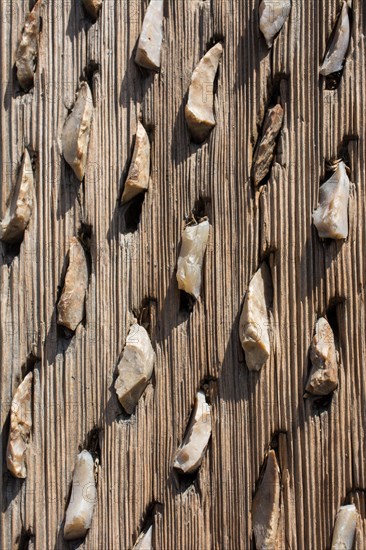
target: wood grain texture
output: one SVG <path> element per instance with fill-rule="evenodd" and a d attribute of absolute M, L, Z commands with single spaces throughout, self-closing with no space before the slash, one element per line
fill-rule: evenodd
<path fill-rule="evenodd" d="M 355 549 L 366 548 L 365 365 L 365 208 L 365 47 L 366 5 L 360 0 L 354 0 L 352 36 L 345 70 L 337 90 L 326 90 L 317 73 L 341 3 L 337 0 L 318 1 L 293 0 L 292 13 L 270 52 L 259 33 L 257 0 L 166 0 L 161 74 L 143 73 L 132 61 L 147 4 L 147 0 L 105 0 L 97 22 L 92 25 L 79 0 L 45 0 L 41 8 L 42 26 L 34 90 L 20 95 L 13 72 L 17 44 L 29 5 L 28 1 L 1 2 L 1 217 L 26 145 L 35 155 L 36 206 L 19 253 L 12 258 L 1 243 L 1 360 L 2 493 L 1 550 L 22 549 L 29 533 L 29 549 L 63 549 L 75 547 L 63 541 L 62 528 L 76 456 L 94 426 L 100 430 L 100 471 L 97 502 L 91 529 L 81 547 L 90 550 L 131 549 L 154 502 L 154 548 L 163 550 L 254 549 L 250 511 L 256 483 L 271 440 L 277 451 L 282 485 L 279 549 L 329 549 L 336 513 L 342 503 L 354 501 L 360 513 Z M 154 377 L 130 420 L 123 415 L 114 388 L 117 362 L 129 329 L 130 317 L 147 297 L 157 300 L 152 342 L 157 355 Z M 258 373 L 248 372 L 238 337 L 238 322 L 247 285 L 263 258 L 267 258 L 273 278 L 273 347 L 269 363 Z M 82 223 L 92 225 L 90 282 L 87 294 L 86 321 L 71 340 L 62 339 L 56 325 L 56 306 L 68 244 Z M 320 242 L 311 218 L 327 161 L 338 156 L 343 139 L 347 138 L 351 183 L 349 235 L 345 242 Z M 191 315 L 181 312 L 175 271 L 184 220 L 201 196 L 212 227 L 205 260 L 202 294 Z M 191 73 L 214 40 L 223 39 L 224 51 L 218 74 L 215 102 L 217 125 L 203 146 L 191 144 L 183 115 Z M 338 327 L 339 387 L 330 404 L 317 410 L 303 395 L 308 372 L 308 351 L 316 319 L 332 306 Z M 5 466 L 10 404 L 30 352 L 38 356 L 34 369 L 33 432 L 27 458 L 27 480 L 13 480 Z M 196 392 L 206 378 L 213 414 L 213 435 L 197 479 L 188 487 L 177 484 L 172 472 L 172 458 L 184 435 Z M 90 77 L 95 104 L 86 176 L 80 185 L 61 154 L 61 132 L 81 80 Z M 150 132 L 152 172 L 137 231 L 127 230 L 125 213 L 117 201 L 130 162 L 138 116 Z M 285 118 L 269 183 L 254 193 L 250 178 L 253 151 L 267 105 L 276 84 L 279 90 Z"/>

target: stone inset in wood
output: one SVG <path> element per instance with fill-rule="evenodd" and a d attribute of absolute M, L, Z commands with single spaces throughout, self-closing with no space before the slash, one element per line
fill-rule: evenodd
<path fill-rule="evenodd" d="M 83 4 L 85 9 L 92 19 L 96 20 L 98 16 L 98 14 L 102 6 L 103 0 L 83 0 Z"/>
<path fill-rule="evenodd" d="M 253 161 L 252 174 L 255 186 L 259 185 L 269 172 L 273 162 L 277 140 L 277 138 L 282 126 L 284 113 L 281 105 L 279 103 L 267 111 L 263 125 L 261 138 L 256 148 Z"/>
<path fill-rule="evenodd" d="M 182 444 L 176 454 L 174 461 L 174 468 L 184 474 L 189 474 L 193 473 L 200 467 L 209 441 L 211 436 L 212 423 L 211 418 L 211 406 L 206 401 L 205 395 L 203 391 L 198 391 L 196 396 L 194 408 L 192 413 L 187 431 Z"/>
<path fill-rule="evenodd" d="M 341 161 L 335 165 L 335 170 L 333 174 L 319 189 L 319 205 L 313 214 L 313 221 L 318 231 L 319 237 L 323 238 L 338 239 L 346 239 L 348 235 L 348 207 L 350 184 L 346 169 L 345 163 Z"/>
<path fill-rule="evenodd" d="M 310 349 L 310 357 L 312 364 L 312 369 L 306 387 L 306 391 L 311 394 L 316 395 L 323 396 L 327 395 L 336 389 L 338 382 L 338 374 L 337 355 L 335 347 L 333 331 L 327 320 L 323 316 L 316 322 L 315 332 Z"/>
<path fill-rule="evenodd" d="M 115 383 L 115 388 L 120 402 L 126 413 L 132 414 L 153 373 L 155 358 L 155 353 L 152 347 L 149 335 L 145 329 L 135 321 L 131 327 L 127 339 L 122 358 L 118 365 L 119 375 Z"/>
<path fill-rule="evenodd" d="M 259 371 L 267 360 L 270 354 L 270 326 L 268 310 L 272 300 L 272 283 L 270 270 L 264 261 L 258 270 L 250 281 L 244 302 L 239 324 L 239 334 L 241 343 L 245 353 L 245 359 L 249 370 L 254 370 Z"/>
<path fill-rule="evenodd" d="M 151 525 L 147 530 L 146 532 L 140 534 L 133 548 L 133 550 L 153 550 L 152 544 L 153 526 Z"/>
<path fill-rule="evenodd" d="M 222 56 L 223 50 L 221 43 L 216 43 L 203 57 L 193 72 L 189 89 L 188 100 L 185 110 L 185 116 L 192 138 L 195 142 L 200 143 L 206 140 L 216 123 L 214 112 L 214 82 L 219 63 Z"/>
<path fill-rule="evenodd" d="M 202 272 L 202 267 L 208 239 L 209 235 L 209 221 L 206 219 L 196 224 L 188 224 L 185 228 L 182 235 L 182 242 L 177 267 L 177 274 L 178 288 L 184 291 L 198 299 L 201 290 Z"/>
<path fill-rule="evenodd" d="M 65 540 L 74 540 L 85 537 L 91 525 L 96 497 L 95 469 L 93 457 L 87 450 L 84 450 L 77 456 L 73 475 L 72 490 L 70 500 L 66 513 L 64 529 L 64 536 Z"/>
<path fill-rule="evenodd" d="M 17 79 L 22 89 L 27 92 L 34 86 L 34 75 L 36 68 L 38 49 L 38 37 L 40 29 L 40 23 L 39 12 L 40 0 L 38 0 L 32 10 L 26 18 L 19 45 L 17 50 L 15 63 L 17 70 Z"/>
<path fill-rule="evenodd" d="M 83 179 L 85 172 L 93 111 L 93 101 L 91 92 L 87 82 L 82 82 L 77 94 L 77 98 L 72 111 L 68 117 L 63 128 L 62 141 L 63 154 L 66 161 L 71 167 L 79 181 Z"/>
<path fill-rule="evenodd" d="M 6 454 L 7 467 L 13 476 L 19 478 L 26 478 L 27 473 L 26 468 L 25 456 L 32 426 L 32 418 L 31 401 L 33 373 L 29 372 L 18 387 L 14 395 L 11 406 L 10 419 L 10 430 Z"/>
<path fill-rule="evenodd" d="M 342 70 L 344 65 L 349 44 L 351 32 L 351 26 L 349 12 L 350 8 L 347 1 L 343 1 L 342 8 L 336 24 L 336 28 L 334 30 L 322 64 L 320 68 L 320 74 L 327 76 Z"/>
<path fill-rule="evenodd" d="M 147 190 L 149 185 L 150 171 L 150 140 L 144 127 L 139 120 L 138 122 L 133 155 L 127 178 L 125 183 L 121 201 L 123 205 L 139 194 Z"/>
<path fill-rule="evenodd" d="M 15 187 L 12 193 L 7 210 L 3 219 L 0 224 L 0 239 L 5 242 L 10 244 L 19 243 L 23 240 L 25 231 L 29 223 L 32 213 L 34 197 L 34 180 L 32 166 L 30 156 L 27 149 L 25 149 L 20 170 Z"/>
<path fill-rule="evenodd" d="M 259 7 L 259 27 L 266 41 L 268 48 L 272 47 L 274 39 L 281 30 L 291 10 L 291 0 L 261 0 Z"/>
<path fill-rule="evenodd" d="M 139 39 L 135 58 L 135 62 L 142 67 L 151 70 L 159 70 L 161 61 L 161 50 L 163 35 L 163 0 L 151 0 L 146 12 L 144 19 L 141 33 Z"/>
<path fill-rule="evenodd" d="M 333 534 L 331 550 L 352 550 L 355 536 L 358 513 L 355 504 L 351 504 L 342 506 L 341 506 L 337 514 Z"/>
<path fill-rule="evenodd" d="M 277 548 L 276 543 L 280 511 L 280 476 L 275 451 L 271 449 L 268 453 L 264 474 L 253 500 L 252 513 L 252 521 L 254 534 L 255 538 L 256 548 L 262 550 L 274 550 Z"/>
<path fill-rule="evenodd" d="M 57 323 L 66 327 L 73 332 L 85 317 L 85 296 L 88 284 L 88 268 L 87 261 L 84 249 L 82 245 L 77 237 L 73 237 L 70 244 L 69 255 L 69 261 L 61 297 L 57 306 L 58 314 Z"/>

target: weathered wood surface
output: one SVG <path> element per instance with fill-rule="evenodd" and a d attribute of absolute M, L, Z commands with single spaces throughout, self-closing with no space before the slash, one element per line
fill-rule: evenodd
<path fill-rule="evenodd" d="M 155 503 L 153 542 L 156 549 L 248 549 L 252 547 L 251 507 L 256 481 L 271 441 L 277 447 L 282 485 L 279 548 L 328 549 L 339 504 L 354 501 L 360 512 L 355 548 L 366 547 L 365 366 L 365 101 L 365 50 L 366 4 L 354 0 L 352 37 L 344 74 L 337 90 L 326 92 L 317 72 L 341 2 L 293 0 L 292 13 L 270 52 L 258 31 L 257 0 L 170 0 L 166 2 L 161 74 L 143 74 L 133 60 L 147 0 L 105 0 L 98 21 L 92 25 L 78 0 L 43 1 L 39 58 L 33 91 L 20 95 L 13 77 L 14 55 L 30 2 L 12 0 L 1 3 L 1 216 L 25 147 L 35 152 L 36 207 L 19 254 L 11 261 L 1 244 L 1 358 L 2 496 L 1 549 L 24 548 L 45 549 L 74 547 L 63 541 L 62 528 L 76 455 L 94 427 L 100 429 L 100 472 L 94 520 L 82 548 L 111 550 L 131 548 L 144 524 L 149 507 Z M 153 343 L 157 356 L 154 377 L 132 418 L 126 421 L 115 393 L 116 364 L 128 334 L 130 313 L 138 310 L 146 297 L 157 299 L 156 312 L 152 311 Z M 268 364 L 258 373 L 248 371 L 238 337 L 239 315 L 248 283 L 263 256 L 268 258 L 273 280 L 273 350 Z M 69 242 L 83 222 L 92 226 L 90 282 L 87 295 L 86 322 L 70 342 L 56 330 L 56 304 Z M 351 187 L 349 236 L 346 242 L 321 243 L 311 222 L 327 160 L 337 156 L 345 137 L 348 142 Z M 175 271 L 184 219 L 202 196 L 212 228 L 205 261 L 202 296 L 190 315 L 180 312 Z M 183 110 L 192 71 L 213 40 L 222 38 L 224 47 L 215 100 L 217 126 L 202 147 L 190 143 Z M 333 325 L 338 323 L 339 385 L 330 404 L 318 409 L 302 397 L 308 373 L 308 351 L 316 319 L 334 305 Z M 214 416 L 212 438 L 197 479 L 188 489 L 176 485 L 171 469 L 173 456 L 183 437 L 197 390 L 206 377 Z M 8 437 L 10 401 L 22 377 L 22 368 L 32 350 L 39 357 L 34 366 L 33 434 L 27 457 L 27 480 L 14 480 L 6 470 L 4 454 Z M 90 70 L 95 106 L 85 183 L 79 184 L 61 156 L 61 130 L 87 66 Z M 152 138 L 152 178 L 137 231 L 129 231 L 117 200 L 130 161 L 139 113 Z M 254 193 L 250 180 L 252 154 L 267 104 L 278 77 L 284 123 L 269 183 Z"/>

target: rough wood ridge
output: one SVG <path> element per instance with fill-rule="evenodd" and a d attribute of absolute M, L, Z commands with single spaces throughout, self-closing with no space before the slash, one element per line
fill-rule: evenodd
<path fill-rule="evenodd" d="M 87 449 L 95 461 L 96 498 L 84 526 L 86 533 L 79 546 L 88 550 L 125 550 L 144 543 L 157 550 L 250 550 L 259 540 L 275 541 L 276 549 L 328 549 L 339 536 L 342 518 L 348 519 L 347 540 L 352 540 L 356 522 L 355 550 L 366 548 L 365 341 L 366 234 L 365 163 L 366 5 L 360 0 L 286 1 L 276 24 L 268 30 L 268 0 L 247 0 L 164 0 L 161 56 L 152 56 L 148 36 L 161 40 L 160 26 L 154 34 L 146 24 L 139 57 L 136 51 L 149 1 L 145 0 L 41 0 L 1 2 L 0 220 L 4 219 L 25 158 L 33 173 L 24 176 L 33 182 L 31 213 L 22 225 L 22 243 L 0 241 L 1 473 L 2 516 L 0 526 L 0 550 L 64 550 L 78 545 L 64 540 L 64 526 L 78 454 Z M 249 283 L 262 264 L 270 271 L 273 292 L 265 328 L 269 354 L 259 371 L 249 370 L 239 336 L 239 321 Z M 122 409 L 114 386 L 133 317 L 147 331 L 156 355 L 153 372 L 131 416 Z M 197 301 L 178 290 L 177 262 L 186 221 L 208 219 L 210 227 Z M 25 478 L 14 478 L 6 466 L 12 399 L 28 372 L 32 381 L 30 441 L 26 432 Z M 333 177 L 337 165 L 347 183 L 348 228 L 335 239 L 321 239 L 312 217 L 319 204 L 319 187 Z M 337 385 L 326 396 L 304 395 L 311 370 L 309 351 L 319 318 L 330 324 L 338 369 Z M 172 466 L 185 436 L 198 391 L 203 393 L 209 409 L 212 434 L 197 471 L 186 476 Z M 84 318 L 70 329 L 58 322 L 58 307 L 66 277 L 71 242 L 82 247 L 87 265 L 83 267 Z M 212 116 L 195 120 L 209 128 L 202 144 L 194 142 L 184 114 L 193 72 L 207 52 L 220 42 L 219 51 L 201 102 L 191 101 Z M 120 204 L 134 151 L 139 120 L 146 131 L 150 146 L 150 179 L 132 201 Z M 74 134 L 75 117 L 68 118 L 86 81 L 92 95 L 82 95 L 80 133 Z M 267 133 L 266 114 L 278 104 L 284 112 L 276 131 Z M 253 185 L 253 159 L 267 163 L 263 178 Z M 264 513 L 258 495 L 266 494 L 265 479 L 274 479 Z M 71 135 L 66 163 L 63 136 L 66 119 Z M 84 159 L 78 147 L 86 142 L 87 154 L 84 176 Z M 255 535 L 253 531 L 252 505 L 256 494 Z M 270 156 L 258 146 L 267 141 L 271 146 Z M 160 0 L 154 0 L 157 15 L 162 13 Z M 29 418 L 28 411 L 13 418 Z M 94 489 L 91 463 L 88 474 Z"/>

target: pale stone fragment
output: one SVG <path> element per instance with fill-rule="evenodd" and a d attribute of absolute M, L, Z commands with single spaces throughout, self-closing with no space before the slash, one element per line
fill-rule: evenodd
<path fill-rule="evenodd" d="M 40 1 L 38 0 L 32 10 L 26 18 L 24 28 L 22 32 L 20 42 L 16 54 L 16 60 L 17 78 L 22 89 L 27 92 L 34 86 L 34 74 L 37 62 L 38 48 L 38 36 L 40 29 L 39 9 Z"/>
<path fill-rule="evenodd" d="M 263 126 L 261 138 L 254 155 L 253 164 L 253 177 L 255 186 L 258 186 L 268 173 L 271 167 L 274 157 L 277 137 L 281 129 L 284 115 L 282 106 L 279 103 L 272 108 L 268 109 Z"/>
<path fill-rule="evenodd" d="M 161 50 L 163 35 L 163 9 L 164 5 L 163 0 L 151 0 L 146 12 L 144 19 L 141 33 L 139 39 L 135 58 L 135 62 L 142 67 L 151 70 L 160 70 Z"/>
<path fill-rule="evenodd" d="M 321 317 L 316 323 L 315 332 L 310 349 L 310 358 L 313 365 L 306 388 L 306 391 L 314 395 L 327 395 L 333 391 L 338 385 L 338 372 L 337 357 L 332 329 L 328 322 L 325 318 Z"/>
<path fill-rule="evenodd" d="M 87 261 L 84 249 L 78 238 L 73 237 L 70 244 L 69 255 L 69 261 L 61 297 L 57 306 L 58 314 L 58 324 L 65 326 L 70 330 L 75 331 L 80 322 L 83 320 L 85 313 L 85 296 L 88 284 L 88 268 Z"/>
<path fill-rule="evenodd" d="M 66 513 L 64 528 L 64 536 L 65 540 L 73 540 L 85 537 L 91 525 L 96 497 L 95 470 L 94 461 L 92 456 L 87 450 L 83 450 L 77 457 L 73 476 L 71 498 Z"/>
<path fill-rule="evenodd" d="M 252 520 L 256 546 L 257 550 L 276 550 L 277 531 L 278 527 L 280 510 L 280 482 L 279 469 L 277 464 L 276 455 L 274 450 L 270 450 L 267 457 L 267 461 L 263 477 L 253 500 L 252 513 Z"/>
<path fill-rule="evenodd" d="M 206 140 L 216 123 L 214 112 L 214 82 L 219 63 L 223 52 L 223 48 L 221 43 L 217 43 L 202 58 L 192 74 L 190 86 L 189 85 L 188 101 L 185 110 L 185 117 L 193 140 L 200 143 Z"/>
<path fill-rule="evenodd" d="M 246 364 L 249 370 L 254 370 L 259 371 L 270 355 L 270 326 L 268 312 L 272 298 L 272 284 L 270 271 L 266 263 L 262 263 L 259 269 L 251 279 L 245 298 L 239 325 L 239 334 L 241 343 L 245 353 Z"/>
<path fill-rule="evenodd" d="M 211 435 L 212 426 L 211 413 L 211 406 L 207 404 L 204 392 L 199 390 L 196 395 L 195 404 L 186 435 L 182 444 L 176 454 L 174 461 L 174 468 L 182 473 L 187 474 L 195 472 L 201 464 Z"/>
<path fill-rule="evenodd" d="M 115 383 L 115 388 L 121 405 L 128 414 L 132 414 L 136 406 L 152 375 L 155 359 L 155 353 L 152 347 L 149 335 L 144 327 L 135 322 L 131 326 L 127 339 L 122 358 L 118 366 L 119 375 Z"/>
<path fill-rule="evenodd" d="M 85 172 L 93 111 L 93 101 L 91 92 L 87 82 L 82 82 L 77 94 L 77 98 L 72 111 L 68 117 L 63 128 L 62 141 L 63 154 L 66 161 L 73 170 L 80 182 L 83 179 Z"/>
<path fill-rule="evenodd" d="M 34 197 L 34 180 L 32 166 L 30 156 L 27 149 L 25 149 L 20 170 L 15 187 L 12 193 L 8 207 L 4 217 L 0 224 L 0 239 L 9 244 L 20 243 L 23 239 L 24 233 L 29 223 L 32 213 Z"/>
<path fill-rule="evenodd" d="M 127 178 L 121 200 L 123 205 L 142 192 L 147 190 L 149 185 L 150 171 L 150 140 L 144 127 L 139 120 L 138 123 L 133 155 Z"/>
<path fill-rule="evenodd" d="M 268 48 L 272 47 L 274 39 L 282 28 L 291 10 L 291 0 L 262 0 L 259 7 L 259 27 L 266 41 Z"/>
<path fill-rule="evenodd" d="M 147 530 L 146 532 L 141 534 L 137 540 L 135 546 L 134 544 L 133 550 L 153 550 L 152 543 L 153 526 L 151 525 Z"/>
<path fill-rule="evenodd" d="M 197 224 L 193 225 L 187 225 L 183 231 L 181 248 L 177 268 L 177 274 L 178 288 L 184 291 L 198 299 L 200 294 L 202 277 L 202 267 L 208 239 L 209 235 L 209 220 L 204 220 Z"/>
<path fill-rule="evenodd" d="M 320 238 L 345 239 L 348 235 L 348 205 L 350 186 L 349 180 L 344 162 L 340 161 L 337 165 L 334 174 L 319 188 L 319 206 L 313 213 L 313 220 L 316 227 Z"/>
<path fill-rule="evenodd" d="M 323 62 L 320 68 L 320 74 L 327 76 L 339 71 L 343 68 L 349 44 L 351 33 L 351 26 L 349 12 L 349 7 L 347 2 L 343 1 L 341 13 L 338 18 L 334 32 Z"/>
<path fill-rule="evenodd" d="M 331 550 L 352 550 L 355 536 L 358 513 L 355 504 L 351 504 L 342 506 L 341 506 L 337 514 L 333 534 Z"/>
<path fill-rule="evenodd" d="M 101 10 L 103 0 L 83 0 L 83 4 L 87 12 L 93 19 L 97 19 L 100 8 Z"/>
<path fill-rule="evenodd" d="M 29 372 L 18 387 L 12 400 L 10 416 L 10 430 L 6 454 L 7 467 L 13 476 L 19 478 L 26 478 L 27 473 L 26 469 L 25 456 L 32 426 L 32 418 L 31 401 L 33 373 Z"/>

